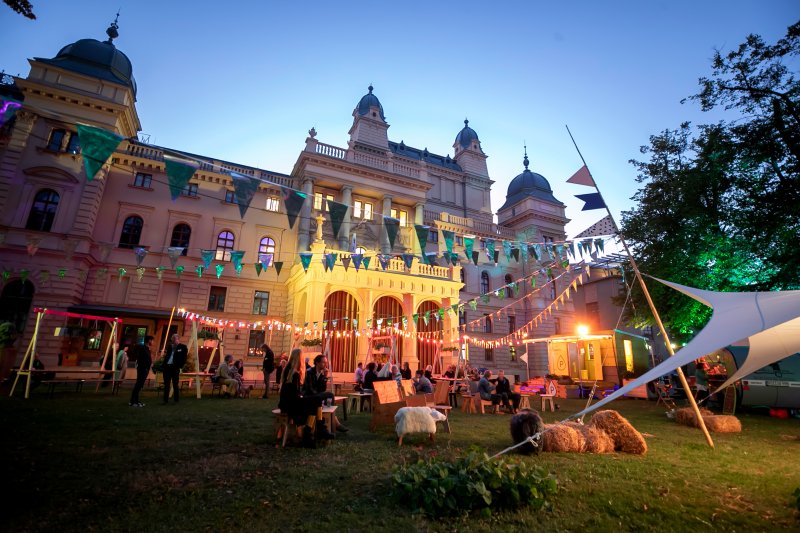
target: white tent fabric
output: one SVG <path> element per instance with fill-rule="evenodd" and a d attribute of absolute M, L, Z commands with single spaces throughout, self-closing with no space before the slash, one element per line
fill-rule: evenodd
<path fill-rule="evenodd" d="M 751 372 L 794 353 L 800 351 L 800 291 L 762 292 L 748 292 L 744 293 L 707 291 L 653 278 L 713 308 L 712 318 L 693 340 L 674 355 L 625 386 L 571 418 L 579 417 L 600 407 L 620 397 L 634 388 L 658 378 L 682 366 L 719 349 L 745 339 L 749 340 L 750 348 L 746 362 L 721 388 Z"/>

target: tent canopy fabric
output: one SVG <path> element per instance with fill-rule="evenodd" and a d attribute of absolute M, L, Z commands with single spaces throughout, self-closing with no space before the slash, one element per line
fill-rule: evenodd
<path fill-rule="evenodd" d="M 718 390 L 725 387 L 753 371 L 800 351 L 800 291 L 760 292 L 717 292 L 698 289 L 659 279 L 652 278 L 713 308 L 712 318 L 702 331 L 688 344 L 671 357 L 605 398 L 570 418 L 577 418 L 602 406 L 620 397 L 636 387 L 656 379 L 686 364 L 726 346 L 745 340 L 749 342 L 750 348 L 746 361 Z"/>

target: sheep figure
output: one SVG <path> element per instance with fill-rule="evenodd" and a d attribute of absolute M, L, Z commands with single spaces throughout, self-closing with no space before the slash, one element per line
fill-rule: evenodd
<path fill-rule="evenodd" d="M 432 442 L 436 431 L 436 422 L 446 420 L 445 415 L 434 409 L 427 407 L 404 407 L 399 409 L 395 416 L 396 428 L 396 432 L 398 436 L 398 446 L 402 446 L 403 437 L 408 434 L 417 433 L 428 433 Z"/>
<path fill-rule="evenodd" d="M 523 409 L 517 414 L 513 416 L 510 422 L 510 429 L 512 438 L 515 444 L 521 443 L 533 435 L 540 434 L 533 443 L 529 442 L 519 447 L 518 449 L 520 453 L 527 454 L 533 453 L 538 456 L 541 445 L 542 438 L 541 434 L 544 429 L 544 424 L 542 419 L 537 411 L 530 409 Z"/>

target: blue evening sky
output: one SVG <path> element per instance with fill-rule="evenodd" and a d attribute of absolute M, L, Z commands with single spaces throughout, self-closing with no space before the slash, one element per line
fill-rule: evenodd
<path fill-rule="evenodd" d="M 137 112 L 151 143 L 289 174 L 312 126 L 317 129 L 319 141 L 345 148 L 354 107 L 371 82 L 386 112 L 391 140 L 452 157 L 455 137 L 467 117 L 481 139 L 494 185 L 492 209 L 502 206 L 510 180 L 522 171 L 523 146 L 526 142 L 532 170 L 547 177 L 557 198 L 567 205 L 569 237 L 605 216 L 605 211 L 580 212 L 583 204 L 572 195 L 591 192 L 590 188 L 564 183 L 582 165 L 564 126 L 568 124 L 615 217 L 633 205 L 630 199 L 637 189 L 635 169 L 628 163 L 651 136 L 688 120 L 697 124 L 725 117 L 701 112 L 695 103 L 680 104 L 681 99 L 698 91 L 697 78 L 709 74 L 713 49 L 732 50 L 754 32 L 770 43 L 785 35 L 786 28 L 800 17 L 800 1 L 788 0 L 554 2 L 516 1 L 293 2 L 140 0 L 48 2 L 33 0 L 37 21 L 28 21 L 0 3 L 0 69 L 27 77 L 30 57 L 53 57 L 63 45 L 85 37 L 105 40 L 105 30 L 120 7 L 120 36 L 114 44 L 131 59 L 138 88 Z"/>

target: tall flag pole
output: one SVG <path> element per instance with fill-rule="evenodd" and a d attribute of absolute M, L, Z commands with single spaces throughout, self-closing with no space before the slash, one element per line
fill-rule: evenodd
<path fill-rule="evenodd" d="M 605 207 L 610 218 L 629 259 L 632 268 L 639 283 L 664 340 L 669 355 L 674 357 L 674 351 L 662 321 L 632 254 L 610 210 L 604 200 L 602 195 L 568 126 L 565 126 L 572 141 L 583 163 L 583 167 L 567 182 L 595 187 L 597 192 L 586 195 L 576 195 L 587 203 L 582 210 Z M 700 427 L 703 432 L 710 447 L 714 449 L 714 444 L 693 396 L 689 394 L 690 388 L 680 366 L 677 373 L 683 387 L 687 393 L 687 397 Z"/>

